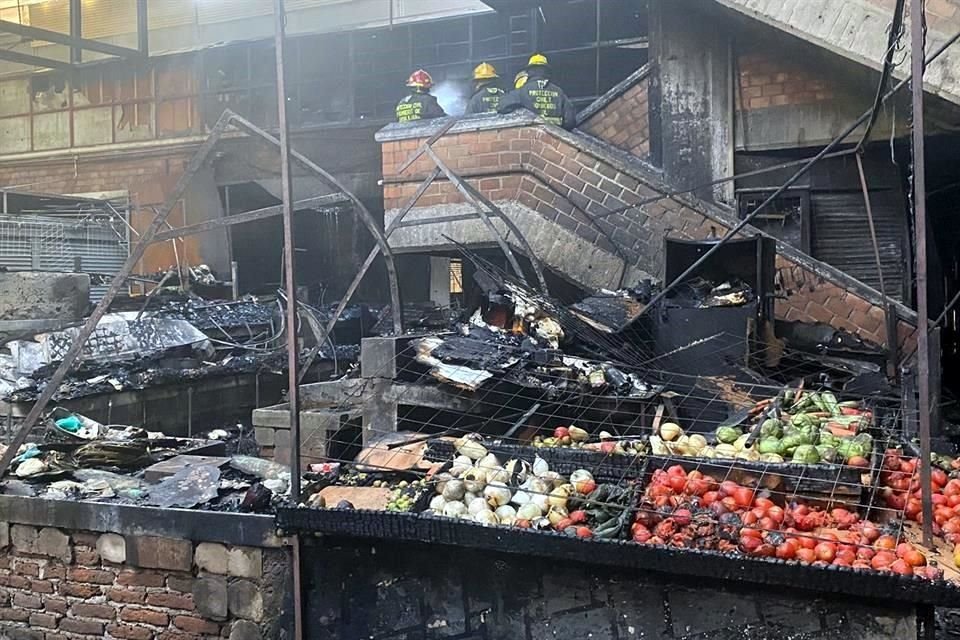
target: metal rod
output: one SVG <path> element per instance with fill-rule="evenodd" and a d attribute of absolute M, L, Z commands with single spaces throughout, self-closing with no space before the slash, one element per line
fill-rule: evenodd
<path fill-rule="evenodd" d="M 388 244 L 384 233 L 367 207 L 337 179 L 307 157 L 291 148 L 291 159 L 308 171 L 317 175 L 328 184 L 346 195 L 364 224 L 373 236 L 383 253 L 388 275 L 388 280 L 391 296 L 392 308 L 396 310 L 393 314 L 394 331 L 398 335 L 402 334 L 402 305 L 399 288 L 399 280 L 393 253 Z M 232 114 L 232 124 L 275 145 L 279 145 L 279 141 L 273 136 L 244 118 L 236 114 Z"/>
<path fill-rule="evenodd" d="M 137 49 L 129 48 L 111 44 L 101 41 L 72 36 L 64 33 L 26 25 L 6 20 L 0 20 L 0 32 L 7 32 L 27 38 L 72 47 L 78 47 L 82 49 L 125 58 L 140 58 L 143 54 Z"/>
<path fill-rule="evenodd" d="M 291 495 L 294 501 L 298 501 L 300 492 L 300 464 L 299 445 L 300 441 L 299 362 L 299 353 L 297 329 L 298 317 L 293 219 L 293 191 L 291 165 L 290 135 L 287 104 L 285 60 L 285 21 L 284 0 L 275 0 L 275 49 L 277 72 L 277 93 L 278 105 L 283 229 L 284 244 L 283 249 L 286 308 L 288 366 L 288 399 L 290 410 L 291 453 L 290 458 L 291 484 Z"/>
<path fill-rule="evenodd" d="M 327 323 L 322 334 L 317 336 L 317 344 L 313 346 L 304 361 L 304 365 L 300 375 L 301 383 L 320 351 L 326 339 L 332 332 L 338 320 L 366 274 L 380 252 L 380 247 L 376 244 L 369 252 L 367 257 L 339 302 L 337 307 Z M 423 182 L 401 211 L 391 222 L 385 231 L 385 237 L 388 239 L 396 229 L 402 226 L 402 221 L 440 174 L 440 169 L 436 168 Z"/>
<path fill-rule="evenodd" d="M 478 190 L 464 180 L 463 182 L 464 187 L 470 191 L 474 196 L 478 200 L 489 209 L 489 211 L 500 218 L 508 228 L 509 231 L 515 235 L 522 246 L 530 261 L 538 280 L 541 291 L 545 295 L 549 296 L 549 291 L 540 262 L 533 249 L 529 244 L 526 237 L 513 221 L 498 207 Z"/>
<path fill-rule="evenodd" d="M 912 133 L 913 168 L 913 189 L 916 255 L 916 278 L 918 326 L 926 329 L 929 322 L 928 302 L 926 190 L 925 178 L 924 101 L 923 80 L 926 66 L 924 60 L 925 31 L 924 0 L 911 0 L 911 47 L 913 128 Z M 918 338 L 918 379 L 919 401 L 920 475 L 923 520 L 922 525 L 924 545 L 930 547 L 933 543 L 932 523 L 933 519 L 931 488 L 931 463 L 930 354 L 929 334 L 927 330 L 920 330 Z"/>
<path fill-rule="evenodd" d="M 230 112 L 225 112 L 215 125 L 209 137 L 201 146 L 188 164 L 165 203 L 157 212 L 153 220 L 131 252 L 63 358 L 60 364 L 42 391 L 0 460 L 0 478 L 4 475 L 18 451 L 45 408 L 57 391 L 88 340 L 132 271 L 143 256 L 152 239 L 182 198 L 190 182 L 212 150 L 219 142 L 230 121 Z"/>
<path fill-rule="evenodd" d="M 237 301 L 239 298 L 238 271 L 238 264 L 235 260 L 231 262 L 231 290 L 232 300 Z"/>
<path fill-rule="evenodd" d="M 65 70 L 72 70 L 74 66 L 67 62 L 13 51 L 0 48 L 0 60 L 5 60 L 20 64 L 42 68 Z"/>
<path fill-rule="evenodd" d="M 81 0 L 70 0 L 69 5 L 69 13 L 70 37 L 75 41 L 83 37 L 82 28 L 82 13 Z M 74 64 L 82 62 L 82 49 L 78 44 L 73 44 L 70 49 L 70 62 Z"/>
<path fill-rule="evenodd" d="M 872 241 L 880 288 L 880 292 L 883 299 L 886 300 L 886 292 L 885 285 L 874 221 L 870 196 L 862 161 L 862 155 L 859 153 L 855 155 L 867 216 Z"/>
<path fill-rule="evenodd" d="M 530 286 L 509 244 L 496 226 L 492 222 L 481 204 L 465 186 L 464 181 L 449 168 L 433 149 L 428 147 L 426 152 L 435 163 L 460 192 L 469 203 L 473 205 L 479 217 L 483 223 L 493 234 L 497 242 L 517 276 L 525 285 Z"/>
<path fill-rule="evenodd" d="M 846 139 L 852 133 L 869 119 L 872 113 L 872 109 L 865 112 L 822 149 L 819 153 L 810 159 L 792 176 L 717 242 L 673 281 L 660 290 L 641 311 L 641 315 L 652 308 L 668 294 L 675 286 L 684 281 L 732 238 L 745 228 L 755 217 L 798 180 L 812 167 Z M 926 63 L 935 59 L 960 38 L 959 31 L 941 45 Z M 881 103 L 885 102 L 909 83 L 912 77 L 912 73 L 883 96 Z M 918 62 L 923 65 L 922 57 Z"/>
<path fill-rule="evenodd" d="M 261 220 L 283 214 L 283 205 L 277 205 L 214 219 L 168 230 L 158 234 L 153 242 L 161 242 L 231 226 Z M 327 205 L 344 204 L 349 202 L 348 198 L 341 194 L 332 194 L 300 200 L 294 203 L 294 208 L 309 208 Z"/>

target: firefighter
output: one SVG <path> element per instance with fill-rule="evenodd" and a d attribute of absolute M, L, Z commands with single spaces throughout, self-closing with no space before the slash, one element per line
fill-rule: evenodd
<path fill-rule="evenodd" d="M 494 66 L 485 62 L 476 67 L 473 74 L 475 85 L 475 93 L 467 104 L 466 114 L 484 114 L 497 113 L 505 92 L 496 82 L 499 77 Z"/>
<path fill-rule="evenodd" d="M 421 68 L 412 73 L 407 81 L 406 86 L 411 88 L 412 92 L 398 103 L 396 110 L 397 122 L 404 123 L 447 116 L 433 95 L 428 92 L 433 85 L 433 81 L 429 73 Z"/>
<path fill-rule="evenodd" d="M 514 89 L 521 89 L 526 83 L 529 77 L 527 71 L 524 69 L 517 73 L 514 79 Z"/>
<path fill-rule="evenodd" d="M 507 113 L 520 109 L 527 109 L 535 113 L 546 121 L 569 130 L 576 126 L 576 112 L 572 103 L 561 88 L 550 80 L 550 68 L 547 58 L 541 54 L 535 54 L 530 59 L 526 68 L 527 78 L 521 85 L 518 80 L 516 88 L 501 101 L 500 113 Z"/>

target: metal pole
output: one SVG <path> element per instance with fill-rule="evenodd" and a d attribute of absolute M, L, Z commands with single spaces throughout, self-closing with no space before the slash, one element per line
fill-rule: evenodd
<path fill-rule="evenodd" d="M 300 459 L 299 349 L 297 330 L 298 308 L 295 265 L 295 251 L 293 235 L 293 192 L 292 188 L 290 134 L 287 107 L 285 64 L 285 21 L 284 0 L 274 0 L 276 73 L 278 106 L 283 222 L 286 298 L 288 369 L 288 395 L 291 439 L 290 446 L 290 487 L 291 497 L 295 504 L 299 503 L 301 474 Z M 299 640 L 303 639 L 303 622 L 302 583 L 299 538 L 295 536 L 293 543 L 294 637 Z"/>
<path fill-rule="evenodd" d="M 924 53 L 925 35 L 924 0 L 911 0 L 911 46 L 913 126 L 912 130 L 913 154 L 913 191 L 915 226 L 917 304 L 918 326 L 922 328 L 918 333 L 918 384 L 919 396 L 920 482 L 922 491 L 923 541 L 926 546 L 932 546 L 933 540 L 932 528 L 931 461 L 930 359 L 928 325 L 927 231 L 925 170 L 924 109 L 923 81 L 925 69 Z"/>

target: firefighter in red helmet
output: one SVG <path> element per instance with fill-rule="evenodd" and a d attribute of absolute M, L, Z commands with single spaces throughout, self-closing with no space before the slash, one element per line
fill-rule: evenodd
<path fill-rule="evenodd" d="M 398 123 L 404 123 L 436 118 L 445 116 L 446 114 L 433 95 L 428 92 L 433 85 L 433 81 L 429 73 L 422 69 L 418 69 L 410 75 L 406 85 L 412 89 L 411 93 L 400 101 L 396 107 L 396 118 Z"/>

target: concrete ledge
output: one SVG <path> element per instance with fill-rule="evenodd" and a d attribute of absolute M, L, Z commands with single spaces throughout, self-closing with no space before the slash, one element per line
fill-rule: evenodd
<path fill-rule="evenodd" d="M 577 120 L 578 126 L 582 125 L 588 120 L 606 107 L 638 83 L 648 77 L 654 69 L 653 65 L 649 63 L 638 69 L 582 110 L 578 115 Z"/>
<path fill-rule="evenodd" d="M 514 113 L 501 115 L 497 114 L 475 115 L 460 117 L 454 126 L 449 130 L 448 134 L 454 134 L 477 131 L 513 128 L 543 123 L 531 111 L 522 110 Z M 375 140 L 381 143 L 399 140 L 428 138 L 438 132 L 455 117 L 447 117 L 402 124 L 398 123 L 391 123 L 375 134 Z"/>
<path fill-rule="evenodd" d="M 62 501 L 25 497 L 0 495 L 0 518 L 3 522 L 78 531 L 89 531 L 138 536 L 154 536 L 257 547 L 280 547 L 283 543 L 276 535 L 273 516 L 145 507 L 77 501 Z"/>

